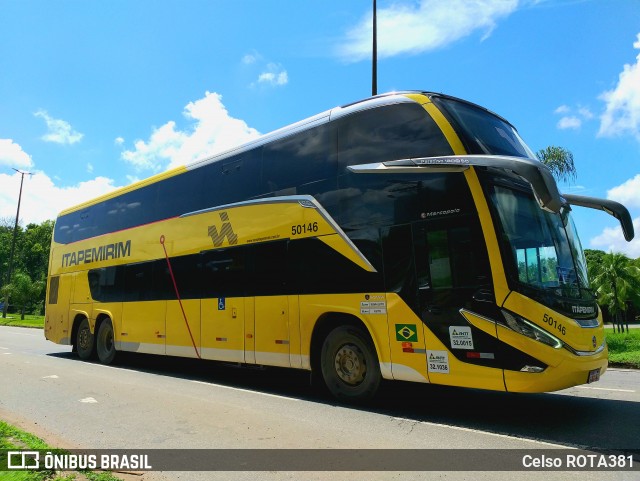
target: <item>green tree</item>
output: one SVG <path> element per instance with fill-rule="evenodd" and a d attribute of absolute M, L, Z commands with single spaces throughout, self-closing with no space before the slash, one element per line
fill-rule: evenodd
<path fill-rule="evenodd" d="M 39 224 L 30 223 L 24 228 L 19 225 L 16 232 L 16 245 L 13 260 L 13 272 L 24 272 L 35 282 L 45 283 L 47 274 L 51 241 L 54 223 L 50 219 Z M 10 249 L 13 237 L 14 219 L 0 218 L 0 288 L 7 283 Z M 45 293 L 44 289 L 37 294 L 38 298 L 32 300 L 44 304 Z"/>
<path fill-rule="evenodd" d="M 14 303 L 20 307 L 21 319 L 24 320 L 25 312 L 27 306 L 35 301 L 39 303 L 39 300 L 43 293 L 45 284 L 44 281 L 32 281 L 28 274 L 21 272 L 17 272 L 12 275 L 12 280 L 10 284 L 5 284 L 2 288 L 2 294 L 5 299 L 11 299 Z"/>
<path fill-rule="evenodd" d="M 539 160 L 548 167 L 554 177 L 558 181 L 575 181 L 577 176 L 577 171 L 574 162 L 573 154 L 568 150 L 562 147 L 554 146 L 550 146 L 538 151 L 536 154 Z"/>
<path fill-rule="evenodd" d="M 602 259 L 606 254 L 603 250 L 585 249 L 584 252 L 587 264 L 588 274 L 590 280 L 594 278 L 595 274 L 595 270 L 602 264 Z"/>
<path fill-rule="evenodd" d="M 37 280 L 42 280 L 46 279 L 48 267 L 48 263 L 51 240 L 54 222 L 49 219 L 40 224 L 28 224 L 23 234 L 21 262 L 18 264 L 21 269 L 29 274 L 32 279 Z"/>
<path fill-rule="evenodd" d="M 594 268 L 593 273 L 592 285 L 596 293 L 600 305 L 607 307 L 613 318 L 619 333 L 624 331 L 623 321 L 627 322 L 626 327 L 628 333 L 628 320 L 626 315 L 631 303 L 638 303 L 640 294 L 640 269 L 626 255 L 618 253 L 606 253 L 601 258 L 601 263 Z"/>

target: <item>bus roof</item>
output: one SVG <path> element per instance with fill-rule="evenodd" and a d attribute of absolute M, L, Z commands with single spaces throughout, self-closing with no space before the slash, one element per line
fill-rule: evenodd
<path fill-rule="evenodd" d="M 140 188 L 180 174 L 186 171 L 190 171 L 244 152 L 268 143 L 357 112 L 387 105 L 402 103 L 413 103 L 417 102 L 409 95 L 423 95 L 427 97 L 438 97 L 464 103 L 484 111 L 511 125 L 508 121 L 491 111 L 483 107 L 465 100 L 443 94 L 416 90 L 405 90 L 378 95 L 340 106 L 315 115 L 260 136 L 256 139 L 185 165 L 149 177 L 77 205 L 68 208 L 59 213 L 59 216 L 76 211 Z"/>

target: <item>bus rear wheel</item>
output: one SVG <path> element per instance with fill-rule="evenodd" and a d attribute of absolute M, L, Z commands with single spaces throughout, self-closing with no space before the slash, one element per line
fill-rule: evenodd
<path fill-rule="evenodd" d="M 112 363 L 116 355 L 115 343 L 114 338 L 113 325 L 110 319 L 105 319 L 100 325 L 97 336 L 96 343 L 97 354 L 101 363 L 106 364 Z"/>
<path fill-rule="evenodd" d="M 88 360 L 92 357 L 94 350 L 94 336 L 91 332 L 88 319 L 84 317 L 80 322 L 76 333 L 75 346 L 79 358 L 83 360 Z"/>
<path fill-rule="evenodd" d="M 324 381 L 331 394 L 342 401 L 357 402 L 373 398 L 381 382 L 381 375 L 378 360 L 372 343 L 365 332 L 360 328 L 349 326 L 341 326 L 332 330 L 324 341 L 321 352 L 321 369 Z"/>

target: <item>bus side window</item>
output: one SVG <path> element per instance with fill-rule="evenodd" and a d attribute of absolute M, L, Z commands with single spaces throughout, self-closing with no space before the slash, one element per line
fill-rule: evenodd
<path fill-rule="evenodd" d="M 452 226 L 448 229 L 428 230 L 426 234 L 429 260 L 429 270 L 433 289 L 467 288 L 476 287 L 486 284 L 490 276 L 488 264 L 484 250 L 480 248 L 474 238 L 472 229 L 466 226 Z"/>
<path fill-rule="evenodd" d="M 125 292 L 124 301 L 140 301 L 153 300 L 153 264 L 149 262 L 125 265 L 125 277 L 124 281 L 125 287 Z"/>
<path fill-rule="evenodd" d="M 218 179 L 213 179 L 212 176 L 208 176 L 209 179 L 205 185 L 207 190 L 211 196 L 217 195 L 217 189 L 210 191 L 210 181 L 217 184 L 224 185 L 224 189 L 219 189 L 226 192 L 226 196 L 215 203 L 208 202 L 208 206 L 219 205 L 219 204 L 236 202 L 252 198 L 265 193 L 265 189 L 261 185 L 262 163 L 262 147 L 258 147 L 247 152 L 222 160 L 221 165 L 221 173 Z"/>
<path fill-rule="evenodd" d="M 417 305 L 416 292 L 416 272 L 415 259 L 411 250 L 411 224 L 405 224 L 381 229 L 384 258 L 385 290 L 388 292 L 394 292 L 399 294 L 412 309 L 416 309 Z"/>
<path fill-rule="evenodd" d="M 201 264 L 202 268 L 202 281 L 203 297 L 207 298 L 230 297 L 238 297 L 246 295 L 246 283 L 247 279 L 246 270 L 246 250 L 241 247 L 208 251 L 202 254 Z"/>
<path fill-rule="evenodd" d="M 340 172 L 350 165 L 379 162 L 415 157 L 425 157 L 454 154 L 441 130 L 421 105 L 410 103 L 386 106 L 368 110 L 350 115 L 340 122 L 338 133 L 339 157 Z"/>
<path fill-rule="evenodd" d="M 336 175 L 336 150 L 335 129 L 332 123 L 316 127 L 290 136 L 267 145 L 263 148 L 262 169 L 262 190 L 267 193 L 276 192 L 311 182 L 325 179 Z"/>
<path fill-rule="evenodd" d="M 287 291 L 287 241 L 273 241 L 250 246 L 248 253 L 251 260 L 251 267 L 248 274 L 247 285 L 248 295 L 255 296 L 284 295 Z"/>
<path fill-rule="evenodd" d="M 449 249 L 449 238 L 447 230 L 437 230 L 433 231 L 429 230 L 427 233 L 427 241 L 429 256 L 429 268 L 431 281 L 433 289 L 446 288 L 453 288 L 452 264 Z"/>

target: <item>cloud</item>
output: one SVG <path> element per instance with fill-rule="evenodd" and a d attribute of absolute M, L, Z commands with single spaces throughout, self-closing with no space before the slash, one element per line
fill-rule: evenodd
<path fill-rule="evenodd" d="M 593 113 L 587 108 L 585 107 L 579 107 L 578 110 L 579 115 L 584 119 L 587 120 L 593 119 L 594 117 Z"/>
<path fill-rule="evenodd" d="M 599 98 L 606 103 L 605 112 L 600 118 L 601 123 L 598 135 L 604 137 L 612 137 L 627 134 L 633 135 L 640 142 L 640 53 L 636 57 L 636 63 L 632 65 L 625 64 L 614 89 L 602 93 Z M 635 49 L 640 49 L 640 33 L 638 33 L 637 40 L 633 45 Z"/>
<path fill-rule="evenodd" d="M 590 245 L 594 247 L 607 251 L 622 252 L 633 258 L 640 258 L 640 217 L 633 219 L 634 229 L 637 235 L 631 242 L 627 242 L 624 238 L 621 227 L 619 225 L 609 228 L 605 228 L 601 234 L 590 240 Z M 622 184 L 607 191 L 607 198 L 621 203 L 629 209 L 636 208 L 640 208 L 640 173 Z"/>
<path fill-rule="evenodd" d="M 114 143 L 117 145 L 123 145 L 125 141 L 124 138 L 119 136 L 115 140 L 114 138 Z"/>
<path fill-rule="evenodd" d="M 246 68 L 252 72 L 259 72 L 256 80 L 250 83 L 250 88 L 256 88 L 257 86 L 280 87 L 288 84 L 289 80 L 288 72 L 284 69 L 282 65 L 274 62 L 270 62 L 263 57 L 259 52 L 254 51 L 243 56 L 242 63 Z"/>
<path fill-rule="evenodd" d="M 578 129 L 581 127 L 582 123 L 581 119 L 575 116 L 565 116 L 559 120 L 557 125 L 558 129 L 562 130 L 569 129 Z"/>
<path fill-rule="evenodd" d="M 288 84 L 288 74 L 286 70 L 282 69 L 282 67 L 276 64 L 269 64 L 267 67 L 267 71 L 261 73 L 258 78 L 258 84 L 265 84 L 273 86 L 282 86 Z"/>
<path fill-rule="evenodd" d="M 242 59 L 242 63 L 246 65 L 250 65 L 256 63 L 261 57 L 259 54 L 254 52 L 254 53 L 245 54 Z"/>
<path fill-rule="evenodd" d="M 180 130 L 175 121 L 170 121 L 153 131 L 149 139 L 135 141 L 133 149 L 124 151 L 121 155 L 123 160 L 135 167 L 137 171 L 149 170 L 155 172 L 194 162 L 244 143 L 259 136 L 259 132 L 248 126 L 244 121 L 231 117 L 222 102 L 222 98 L 220 94 L 206 92 L 205 97 L 189 104 L 184 108 L 183 115 L 191 124 L 184 130 Z"/>
<path fill-rule="evenodd" d="M 22 150 L 22 147 L 11 139 L 0 139 L 0 166 L 4 166 L 19 169 L 28 169 L 34 166 L 31 156 Z"/>
<path fill-rule="evenodd" d="M 631 242 L 627 242 L 624 238 L 621 227 L 617 226 L 612 228 L 607 227 L 601 234 L 590 240 L 590 247 L 597 248 L 609 252 L 621 252 L 634 259 L 640 257 L 640 237 L 637 235 Z M 640 233 L 640 217 L 633 219 L 634 229 L 636 233 Z"/>
<path fill-rule="evenodd" d="M 105 177 L 99 177 L 67 187 L 60 187 L 55 185 L 52 179 L 43 172 L 37 172 L 31 176 L 25 176 L 22 193 L 20 215 L 24 224 L 37 223 L 50 219 L 55 219 L 58 213 L 65 209 L 117 189 L 113 180 Z M 20 173 L 0 174 L 0 183 L 3 187 L 0 191 L 0 217 L 15 218 L 20 184 Z"/>
<path fill-rule="evenodd" d="M 582 127 L 583 122 L 590 120 L 594 117 L 589 108 L 579 105 L 574 108 L 564 104 L 554 110 L 554 113 L 562 116 L 557 124 L 557 129 L 564 130 L 570 129 L 577 130 Z"/>
<path fill-rule="evenodd" d="M 476 31 L 481 31 L 483 40 L 489 37 L 499 19 L 506 17 L 515 11 L 519 4 L 519 0 L 427 0 L 411 1 L 404 0 L 392 3 L 388 8 L 377 8 L 378 57 L 382 58 L 405 54 L 415 54 L 440 48 L 467 36 Z M 337 55 L 345 61 L 355 62 L 371 58 L 372 29 L 372 13 L 368 12 L 358 23 L 346 33 L 337 50 Z"/>
<path fill-rule="evenodd" d="M 83 134 L 73 130 L 70 124 L 64 120 L 51 118 L 45 110 L 40 110 L 34 114 L 37 117 L 44 119 L 47 125 L 48 131 L 41 139 L 47 142 L 51 142 L 61 144 L 67 144 L 71 145 L 78 142 L 82 139 Z"/>
<path fill-rule="evenodd" d="M 607 198 L 621 203 L 628 208 L 635 207 L 640 207 L 640 173 L 622 184 L 607 191 Z"/>

